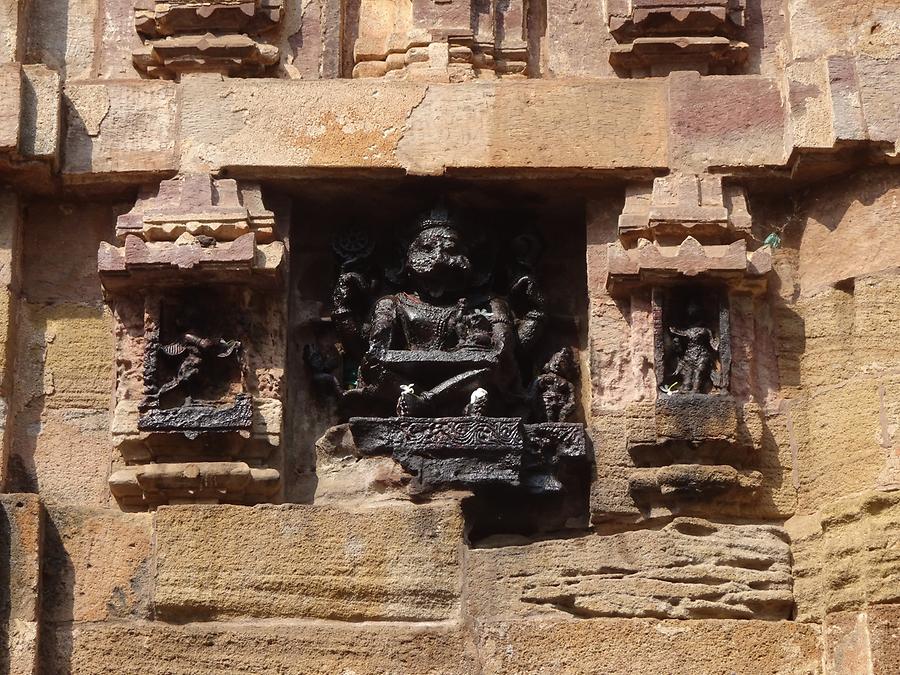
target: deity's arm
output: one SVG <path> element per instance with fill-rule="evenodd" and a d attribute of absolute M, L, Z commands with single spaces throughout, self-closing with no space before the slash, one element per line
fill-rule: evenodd
<path fill-rule="evenodd" d="M 369 336 L 369 354 L 379 355 L 387 351 L 392 345 L 397 318 L 397 304 L 394 296 L 385 296 L 377 301 L 374 309 Z"/>
<path fill-rule="evenodd" d="M 360 317 L 359 306 L 365 302 L 367 287 L 367 282 L 363 275 L 352 272 L 341 274 L 334 290 L 333 297 L 334 307 L 332 317 L 336 330 L 347 353 L 356 358 L 361 358 L 366 346 L 363 326 Z"/>
<path fill-rule="evenodd" d="M 670 333 L 674 334 L 675 335 L 683 337 L 687 337 L 688 335 L 686 331 L 683 331 L 670 326 L 669 329 Z"/>
<path fill-rule="evenodd" d="M 546 319 L 545 300 L 537 282 L 531 273 L 520 277 L 512 286 L 510 290 L 510 299 L 517 312 L 516 323 L 518 343 L 522 349 L 528 350 L 535 344 L 542 335 Z"/>
<path fill-rule="evenodd" d="M 502 298 L 493 298 L 490 303 L 491 307 L 492 321 L 492 344 L 494 349 L 498 352 L 504 352 L 510 345 L 509 338 L 511 334 L 514 323 L 514 318 L 508 305 Z"/>

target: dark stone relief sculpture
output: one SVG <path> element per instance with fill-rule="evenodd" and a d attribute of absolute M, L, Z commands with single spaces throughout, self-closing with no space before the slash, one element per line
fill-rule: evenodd
<path fill-rule="evenodd" d="M 399 265 L 379 274 L 374 242 L 359 232 L 339 237 L 334 246 L 342 265 L 335 288 L 333 321 L 341 342 L 342 378 L 329 373 L 335 362 L 309 349 L 305 355 L 318 383 L 339 390 L 341 410 L 350 418 L 354 439 L 364 454 L 390 453 L 426 487 L 475 487 L 498 483 L 548 492 L 563 489 L 553 473 L 558 462 L 587 458 L 583 425 L 564 423 L 575 412 L 577 363 L 571 348 L 555 353 L 541 370 L 534 366 L 548 317 L 536 272 L 541 243 L 536 236 L 521 234 L 506 242 L 492 241 L 486 234 L 467 232 L 440 207 L 421 219 L 407 238 Z"/>
<path fill-rule="evenodd" d="M 690 393 L 705 394 L 727 391 L 730 367 L 730 325 L 727 301 L 719 288 L 706 286 L 685 286 L 669 288 L 656 288 L 653 293 L 653 308 L 657 377 L 662 392 L 666 394 Z"/>
<path fill-rule="evenodd" d="M 206 317 L 195 310 L 185 312 L 186 303 L 176 294 L 169 303 L 161 302 L 147 313 L 148 335 L 145 346 L 144 369 L 145 396 L 140 405 L 141 414 L 138 423 L 139 431 L 177 431 L 193 439 L 203 432 L 239 431 L 250 428 L 252 417 L 251 397 L 244 391 L 240 341 L 213 337 L 212 317 L 228 315 L 207 289 L 197 289 L 192 295 L 206 295 Z"/>

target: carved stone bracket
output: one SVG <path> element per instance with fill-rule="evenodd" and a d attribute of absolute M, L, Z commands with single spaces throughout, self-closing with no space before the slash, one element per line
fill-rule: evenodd
<path fill-rule="evenodd" d="M 568 423 L 524 424 L 522 418 L 461 417 L 457 418 L 351 418 L 350 426 L 356 446 L 363 455 L 390 455 L 426 489 L 435 490 L 452 488 L 477 489 L 489 486 L 503 485 L 539 493 L 549 493 L 561 491 L 564 487 L 555 474 L 560 463 L 569 460 L 588 462 L 586 435 L 582 424 Z"/>
<path fill-rule="evenodd" d="M 144 40 L 144 46 L 134 52 L 133 59 L 136 67 L 151 77 L 174 79 L 187 72 L 215 72 L 230 76 L 263 76 L 270 67 L 278 62 L 279 48 L 256 39 L 259 35 L 275 27 L 282 17 L 282 0 L 177 0 L 166 2 L 155 0 L 137 0 L 135 7 L 135 27 Z"/>
<path fill-rule="evenodd" d="M 651 75 L 666 75 L 673 70 L 696 70 L 704 74 L 725 74 L 733 72 L 746 61 L 749 49 L 747 44 L 737 39 L 744 26 L 745 0 L 607 0 L 607 14 L 610 31 L 619 43 L 610 53 L 610 63 L 621 73 L 636 77 Z"/>

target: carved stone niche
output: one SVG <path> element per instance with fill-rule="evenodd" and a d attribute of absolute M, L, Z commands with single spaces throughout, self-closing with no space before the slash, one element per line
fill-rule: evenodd
<path fill-rule="evenodd" d="M 745 0 L 607 0 L 607 18 L 610 31 L 619 43 L 610 52 L 610 62 L 618 73 L 633 77 L 664 76 L 675 70 L 694 70 L 704 74 L 728 74 L 738 71 L 748 57 L 749 46 L 738 39 L 744 27 L 745 13 Z"/>
<path fill-rule="evenodd" d="M 136 67 L 150 77 L 176 79 L 187 72 L 210 72 L 243 77 L 264 75 L 279 59 L 279 50 L 276 46 L 259 41 L 256 37 L 276 27 L 282 16 L 282 0 L 171 0 L 167 2 L 156 0 L 135 0 L 135 26 L 145 44 L 133 53 L 133 61 Z"/>
<path fill-rule="evenodd" d="M 145 191 L 130 212 L 119 217 L 116 230 L 120 245 L 101 244 L 97 263 L 107 299 L 117 320 L 117 379 L 112 434 L 120 454 L 119 467 L 110 477 L 111 492 L 124 507 L 133 508 L 188 502 L 254 503 L 276 499 L 280 489 L 281 381 L 284 365 L 283 299 L 280 275 L 285 252 L 283 243 L 275 239 L 275 216 L 263 206 L 258 186 L 192 174 L 161 183 L 158 189 Z"/>
<path fill-rule="evenodd" d="M 478 2 L 474 0 L 412 0 L 411 8 L 405 10 L 390 0 L 363 0 L 360 8 L 359 35 L 354 46 L 354 77 L 379 77 L 384 76 L 448 82 L 487 77 L 524 75 L 528 59 L 528 43 L 525 0 Z"/>
<path fill-rule="evenodd" d="M 568 421 L 576 412 L 578 360 L 572 347 L 553 352 L 543 334 L 550 317 L 536 273 L 540 247 L 538 236 L 520 234 L 498 239 L 483 229 L 467 228 L 439 208 L 422 217 L 410 231 L 400 234 L 402 254 L 395 261 L 381 257 L 394 249 L 393 235 L 380 243 L 361 232 L 341 234 L 334 243 L 341 265 L 335 290 L 332 321 L 339 338 L 339 361 L 308 349 L 307 361 L 320 388 L 337 394 L 342 415 L 347 417 L 357 456 L 389 455 L 413 476 L 413 489 L 422 492 L 461 488 L 481 493 L 507 489 L 533 495 L 560 495 L 570 490 L 565 477 L 573 472 L 586 477 L 590 453 L 583 423 Z"/>
<path fill-rule="evenodd" d="M 751 504 L 764 484 L 760 452 L 762 418 L 759 405 L 778 387 L 772 379 L 774 354 L 768 331 L 769 315 L 765 278 L 772 266 L 771 251 L 767 246 L 748 252 L 749 224 L 743 192 L 732 186 L 731 208 L 672 198 L 672 192 L 631 190 L 620 223 L 620 241 L 609 245 L 607 289 L 632 311 L 647 312 L 652 331 L 650 355 L 655 387 L 646 400 L 629 405 L 626 417 L 627 447 L 635 466 L 627 478 L 633 501 L 657 514 L 683 511 L 704 513 L 703 504 L 727 494 L 727 502 Z"/>

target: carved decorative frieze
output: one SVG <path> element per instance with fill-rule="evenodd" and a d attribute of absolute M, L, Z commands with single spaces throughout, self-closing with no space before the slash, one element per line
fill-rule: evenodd
<path fill-rule="evenodd" d="M 337 393 L 361 455 L 390 454 L 426 489 L 461 487 L 475 489 L 499 484 L 541 493 L 565 491 L 557 471 L 563 463 L 588 461 L 583 424 L 565 423 L 575 412 L 579 369 L 574 351 L 567 347 L 548 356 L 541 343 L 548 315 L 536 272 L 541 240 L 535 235 L 518 233 L 503 241 L 494 240 L 490 233 L 464 228 L 443 209 L 438 208 L 422 218 L 403 239 L 402 256 L 384 272 L 375 241 L 361 232 L 345 232 L 333 245 L 342 265 L 335 288 L 332 321 L 340 341 L 340 364 L 309 348 L 305 360 L 322 389 Z"/>
<path fill-rule="evenodd" d="M 263 206 L 258 187 L 197 174 L 163 182 L 157 189 L 144 192 L 133 209 L 119 218 L 116 231 L 121 247 L 102 243 L 97 260 L 107 298 L 118 320 L 116 408 L 111 429 L 124 465 L 110 477 L 111 490 L 124 506 L 134 507 L 191 501 L 257 502 L 273 499 L 279 490 L 278 469 L 281 428 L 280 378 L 283 371 L 283 314 L 280 277 L 285 245 L 275 238 L 275 215 Z"/>
<path fill-rule="evenodd" d="M 153 0 L 137 0 L 135 7 L 135 26 L 144 41 L 144 46 L 133 53 L 134 66 L 151 77 L 174 79 L 187 72 L 215 72 L 231 76 L 262 76 L 279 60 L 279 50 L 276 46 L 259 41 L 258 36 L 275 27 L 282 17 L 282 0 L 175 0 L 168 2 Z"/>
<path fill-rule="evenodd" d="M 477 2 L 470 0 L 413 0 L 410 12 L 398 12 L 385 20 L 385 8 L 375 0 L 363 0 L 360 13 L 360 34 L 356 41 L 354 50 L 355 64 L 353 77 L 408 77 L 431 81 L 459 81 L 478 77 L 502 75 L 524 75 L 527 66 L 528 42 L 526 19 L 526 4 L 524 0 Z"/>
<path fill-rule="evenodd" d="M 644 76 L 665 75 L 674 70 L 696 70 L 704 74 L 728 74 L 739 68 L 747 59 L 749 48 L 747 44 L 739 40 L 745 21 L 745 0 L 607 0 L 607 18 L 610 31 L 619 43 L 610 52 L 610 63 L 621 73 L 636 77 Z"/>

